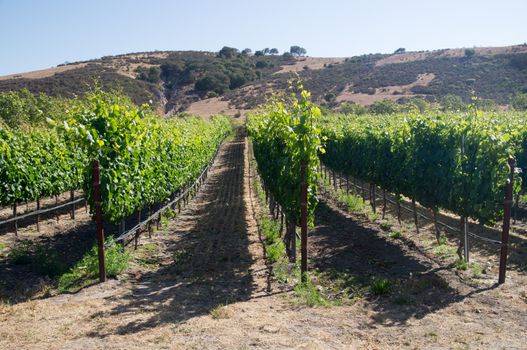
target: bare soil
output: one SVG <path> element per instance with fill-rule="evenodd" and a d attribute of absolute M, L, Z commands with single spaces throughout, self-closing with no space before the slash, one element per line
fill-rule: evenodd
<path fill-rule="evenodd" d="M 118 280 L 86 288 L 77 294 L 65 294 L 43 299 L 33 299 L 0 306 L 0 348 L 5 349 L 352 349 L 458 349 L 523 349 L 527 340 L 527 310 L 524 272 L 512 270 L 505 286 L 468 283 L 451 268 L 405 241 L 389 238 L 377 223 L 371 223 L 362 215 L 351 215 L 343 211 L 333 199 L 324 195 L 318 208 L 315 226 L 310 233 L 310 268 L 314 271 L 335 271 L 353 276 L 357 281 L 366 283 L 373 277 L 384 277 L 393 281 L 394 291 L 389 296 L 375 297 L 368 294 L 342 306 L 324 307 L 307 307 L 294 303 L 293 292 L 284 290 L 275 282 L 269 283 L 269 270 L 263 258 L 263 246 L 255 218 L 260 209 L 251 190 L 250 181 L 255 171 L 249 172 L 246 138 L 239 136 L 223 146 L 204 186 L 185 209 L 150 238 L 142 237 L 132 269 Z M 406 301 L 401 304 L 399 296 L 404 296 Z"/>
<path fill-rule="evenodd" d="M 428 86 L 435 77 L 434 73 L 426 73 L 422 74 L 419 74 L 415 82 L 405 85 L 387 86 L 376 89 L 373 94 L 361 93 L 354 93 L 351 86 L 347 86 L 336 98 L 336 102 L 340 103 L 350 101 L 362 105 L 369 106 L 375 102 L 387 99 L 395 101 L 405 97 L 407 98 L 421 96 L 412 92 L 410 88 L 417 86 Z"/>
<path fill-rule="evenodd" d="M 229 101 L 222 100 L 218 96 L 213 98 L 209 98 L 195 102 L 190 105 L 186 111 L 188 113 L 199 116 L 205 118 L 215 115 L 220 114 L 232 116 L 236 115 L 237 111 L 234 107 L 230 106 Z"/>

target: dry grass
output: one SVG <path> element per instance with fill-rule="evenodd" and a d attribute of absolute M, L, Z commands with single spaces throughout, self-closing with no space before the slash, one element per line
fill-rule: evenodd
<path fill-rule="evenodd" d="M 19 79 L 23 78 L 28 79 L 38 79 L 52 76 L 58 73 L 61 73 L 69 70 L 86 67 L 86 63 L 79 63 L 81 64 L 64 65 L 66 66 L 55 67 L 23 73 L 18 73 L 4 76 L 0 76 L 0 80 Z"/>
<path fill-rule="evenodd" d="M 377 101 L 387 99 L 395 101 L 403 97 L 414 97 L 419 96 L 411 92 L 411 88 L 415 86 L 428 86 L 435 77 L 434 73 L 425 73 L 423 74 L 419 74 L 414 82 L 406 85 L 394 86 L 387 86 L 376 89 L 375 94 L 357 93 L 349 91 L 351 86 L 347 86 L 342 93 L 337 96 L 336 101 L 339 103 L 351 101 L 366 106 L 370 105 Z"/>
<path fill-rule="evenodd" d="M 218 97 L 214 97 L 194 102 L 189 106 L 185 112 L 202 117 L 203 118 L 208 118 L 214 115 L 221 114 L 236 117 L 242 117 L 252 110 L 239 110 L 230 105 L 229 101 L 225 101 Z M 250 91 L 249 87 L 245 88 Z"/>
<path fill-rule="evenodd" d="M 304 70 L 305 65 L 311 70 L 323 69 L 325 65 L 333 64 L 342 62 L 345 58 L 333 58 L 311 57 L 303 57 L 297 59 L 295 64 L 282 66 L 281 70 L 274 73 L 275 74 L 294 72 L 298 72 Z"/>
<path fill-rule="evenodd" d="M 395 54 L 377 61 L 375 66 L 380 66 L 388 64 L 395 64 L 423 60 L 434 57 L 438 58 L 443 57 L 463 57 L 465 54 L 465 48 L 458 48 L 454 49 L 441 50 L 425 52 L 411 52 L 400 54 Z M 517 45 L 516 46 L 496 47 L 479 47 L 475 48 L 476 55 L 488 56 L 501 54 L 522 53 L 527 53 L 527 46 Z"/>

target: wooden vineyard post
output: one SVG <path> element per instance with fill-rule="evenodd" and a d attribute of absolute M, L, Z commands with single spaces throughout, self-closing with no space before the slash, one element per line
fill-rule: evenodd
<path fill-rule="evenodd" d="M 513 193 L 514 171 L 516 162 L 514 158 L 509 158 L 508 162 L 510 169 L 509 180 L 506 188 L 506 192 L 504 204 L 504 216 L 502 229 L 501 250 L 500 259 L 499 276 L 498 283 L 502 285 L 505 281 L 506 273 L 506 269 L 508 250 L 509 233 L 511 216 L 511 212 L 513 200 Z"/>
<path fill-rule="evenodd" d="M 376 213 L 376 188 L 374 183 L 371 183 L 370 186 L 370 201 L 372 208 L 373 212 Z"/>
<path fill-rule="evenodd" d="M 93 192 L 95 208 L 96 230 L 97 234 L 98 248 L 99 272 L 99 282 L 105 282 L 106 280 L 105 254 L 104 249 L 104 234 L 103 230 L 102 207 L 102 203 L 100 187 L 100 169 L 98 160 L 93 160 Z"/>
<path fill-rule="evenodd" d="M 467 263 L 469 261 L 468 230 L 468 218 L 464 216 L 461 216 L 461 226 L 463 237 L 464 259 Z M 461 157 L 462 161 L 461 168 L 462 174 L 465 175 L 465 149 L 464 147 L 465 135 L 462 135 L 461 140 Z M 463 192 L 464 192 L 465 196 L 467 192 L 466 188 L 466 184 L 464 184 Z M 466 203 L 463 208 L 466 210 Z M 457 253 L 460 254 L 460 252 Z"/>
<path fill-rule="evenodd" d="M 17 220 L 15 220 L 14 223 L 14 230 L 15 236 L 18 236 L 18 225 Z M 13 217 L 15 217 L 16 219 L 17 214 L 17 205 L 15 202 L 13 205 Z"/>
<path fill-rule="evenodd" d="M 74 220 L 75 220 L 75 202 L 74 204 L 75 199 L 75 195 L 74 190 L 71 190 L 70 193 L 70 199 L 72 203 L 71 206 L 71 219 Z"/>
<path fill-rule="evenodd" d="M 383 221 L 385 218 L 387 204 L 386 191 L 384 187 L 382 192 L 383 196 L 383 203 L 382 216 Z"/>
<path fill-rule="evenodd" d="M 58 224 L 60 216 L 58 209 L 56 212 L 56 220 Z M 59 202 L 58 199 L 58 195 L 55 195 L 55 204 L 57 207 Z"/>
<path fill-rule="evenodd" d="M 300 172 L 301 179 L 300 186 L 300 196 L 301 216 L 300 220 L 301 230 L 301 280 L 303 283 L 307 282 L 307 249 L 308 239 L 307 235 L 308 215 L 308 198 L 307 194 L 308 190 L 307 185 L 307 163 L 306 159 L 301 161 Z M 292 238 L 296 240 L 296 236 Z"/>
<path fill-rule="evenodd" d="M 291 229 L 290 234 L 290 256 L 291 254 L 290 260 L 292 263 L 296 263 L 297 253 L 297 244 L 296 225 L 292 222 L 290 229 Z"/>
<path fill-rule="evenodd" d="M 148 234 L 150 239 L 152 236 L 152 230 L 153 230 L 152 226 L 152 222 L 151 219 L 148 223 Z M 153 206 L 149 205 L 148 214 L 147 218 L 150 219 L 152 214 L 152 207 Z"/>
<path fill-rule="evenodd" d="M 350 176 L 346 175 L 346 193 L 349 194 L 349 177 Z"/>
<path fill-rule="evenodd" d="M 333 188 L 335 192 L 337 189 L 337 180 L 336 173 L 333 169 L 332 171 L 333 183 Z"/>
<path fill-rule="evenodd" d="M 402 226 L 401 217 L 401 197 L 399 193 L 398 192 L 396 196 L 397 210 L 397 215 L 398 223 L 400 227 Z"/>
<path fill-rule="evenodd" d="M 437 243 L 440 244 L 440 240 L 441 234 L 437 218 L 438 214 L 438 210 L 437 208 L 433 208 L 432 212 L 433 216 L 434 225 L 436 236 Z"/>
<path fill-rule="evenodd" d="M 140 233 L 140 227 L 137 229 L 134 236 L 134 249 L 137 250 L 138 246 L 139 237 Z M 141 209 L 138 209 L 137 216 L 137 225 L 139 226 L 141 224 Z"/>
<path fill-rule="evenodd" d="M 414 220 L 415 225 L 416 229 L 416 233 L 419 234 L 419 226 L 418 215 L 417 211 L 415 198 L 412 198 L 412 205 Z"/>
<path fill-rule="evenodd" d="M 37 214 L 36 219 L 36 223 L 37 231 L 40 232 L 40 214 Z M 39 211 L 41 209 L 40 198 L 37 198 L 37 211 Z"/>
<path fill-rule="evenodd" d="M 464 247 L 464 258 L 466 262 L 469 262 L 470 257 L 469 254 L 469 236 L 468 234 L 469 230 L 468 217 L 463 217 L 463 224 L 462 222 L 463 227 Z"/>

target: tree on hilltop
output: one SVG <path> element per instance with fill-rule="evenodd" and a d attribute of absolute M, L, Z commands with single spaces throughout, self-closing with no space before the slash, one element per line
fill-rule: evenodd
<path fill-rule="evenodd" d="M 291 55 L 296 56 L 298 57 L 303 56 L 307 53 L 306 49 L 302 47 L 294 45 L 290 47 L 290 51 Z"/>
<path fill-rule="evenodd" d="M 230 47 L 225 46 L 219 51 L 218 56 L 224 58 L 231 58 L 236 57 L 239 53 L 238 49 Z"/>

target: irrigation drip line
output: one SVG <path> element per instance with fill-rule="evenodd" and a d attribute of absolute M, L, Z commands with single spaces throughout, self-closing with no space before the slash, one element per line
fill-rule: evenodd
<path fill-rule="evenodd" d="M 497 245 L 501 245 L 501 241 L 483 237 L 469 231 L 468 233 L 471 237 L 493 244 Z M 437 223 L 438 224 L 456 233 L 461 233 L 461 230 L 458 229 L 438 220 Z M 417 213 L 420 217 L 430 221 L 434 220 L 418 211 Z M 413 213 L 413 209 L 412 209 L 401 203 L 400 204 L 401 208 Z M 357 185 L 351 181 L 351 185 L 360 190 L 365 190 L 362 186 Z M 335 172 L 336 177 L 341 180 L 347 180 L 345 178 Z M 387 201 L 395 205 L 398 203 L 389 198 L 386 198 Z M 382 199 L 384 198 L 376 193 L 376 197 Z"/>
<path fill-rule="evenodd" d="M 0 221 L 0 226 L 3 225 L 16 221 L 22 220 L 26 218 L 43 214 L 50 212 L 52 212 L 62 208 L 76 204 L 85 200 L 85 199 L 86 198 L 82 197 L 72 201 L 70 201 L 60 205 L 44 209 L 41 209 L 37 210 L 18 216 L 13 217 L 9 219 L 2 221 Z"/>

